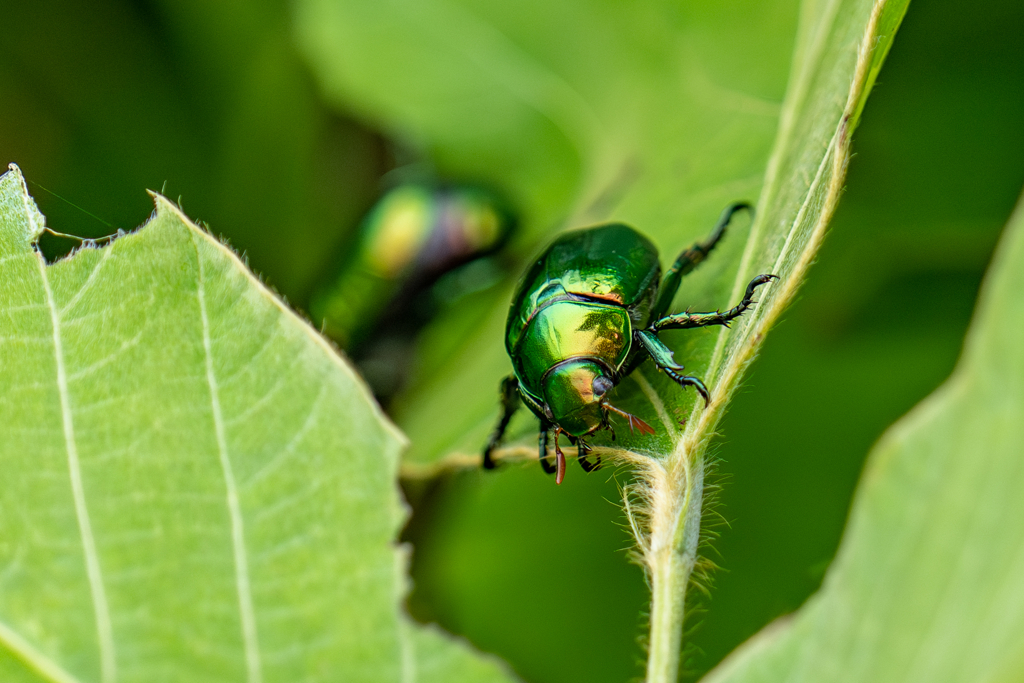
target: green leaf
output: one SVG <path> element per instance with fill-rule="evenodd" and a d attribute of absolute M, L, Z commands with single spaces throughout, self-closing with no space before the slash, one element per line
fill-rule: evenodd
<path fill-rule="evenodd" d="M 428 626 L 411 628 L 408 635 L 415 654 L 415 676 L 411 679 L 423 683 L 511 683 L 515 679 L 504 664 L 493 657 L 482 657 L 472 651 L 470 647 L 463 642 L 452 638 L 435 627 Z"/>
<path fill-rule="evenodd" d="M 710 683 L 790 681 L 931 681 L 1016 681 L 1024 678 L 1024 565 L 1024 473 L 1020 446 L 1024 441 L 1024 359 L 1020 341 L 1024 326 L 1024 204 L 1022 198 L 998 248 L 955 372 L 944 385 L 888 430 L 871 453 L 859 487 L 841 547 L 821 589 L 800 611 L 757 635 L 704 680 Z"/>
<path fill-rule="evenodd" d="M 406 513 L 394 481 L 404 438 L 382 415 L 361 382 L 325 341 L 254 279 L 233 253 L 189 222 L 173 204 L 156 195 L 156 214 L 143 229 L 48 266 L 32 246 L 46 225 L 15 166 L 0 178 L 0 453 L 4 484 L 0 492 L 0 676 L 5 681 L 178 681 L 415 680 L 412 642 L 398 605 L 405 591 L 403 554 L 394 541 Z M 425 650 L 424 666 L 434 666 L 438 657 Z"/>

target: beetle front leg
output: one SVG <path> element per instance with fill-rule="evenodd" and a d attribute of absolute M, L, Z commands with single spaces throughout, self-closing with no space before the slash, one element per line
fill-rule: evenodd
<path fill-rule="evenodd" d="M 492 433 L 484 450 L 482 464 L 485 469 L 494 469 L 497 465 L 492 456 L 494 450 L 498 446 L 513 415 L 519 406 L 518 387 L 518 380 L 514 374 L 503 379 L 500 386 L 500 398 L 502 410 L 502 414 L 496 427 Z"/>
<path fill-rule="evenodd" d="M 756 288 L 779 277 L 772 274 L 764 274 L 756 277 L 749 283 L 743 298 L 739 304 L 724 313 L 718 311 L 702 313 L 693 313 L 685 312 L 667 316 L 653 322 L 648 329 L 655 333 L 667 329 L 686 329 L 716 325 L 729 326 L 730 322 L 744 313 L 754 304 L 753 297 Z"/>
<path fill-rule="evenodd" d="M 703 398 L 707 406 L 710 402 L 710 396 L 706 387 L 699 378 L 682 374 L 684 367 L 675 362 L 672 352 L 652 331 L 640 330 L 634 333 L 636 339 L 648 353 L 659 369 L 683 387 L 692 386 Z"/>

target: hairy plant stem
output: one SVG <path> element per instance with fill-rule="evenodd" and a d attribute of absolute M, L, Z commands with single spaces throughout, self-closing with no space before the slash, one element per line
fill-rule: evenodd
<path fill-rule="evenodd" d="M 682 457 L 673 461 L 673 467 L 667 470 L 659 464 L 654 474 L 651 491 L 663 500 L 652 500 L 652 511 L 665 511 L 653 516 L 645 554 L 650 574 L 652 594 L 652 607 L 650 617 L 651 636 L 648 655 L 647 680 L 652 683 L 675 683 L 679 662 L 686 589 L 696 562 L 703 494 L 704 466 L 703 457 L 692 458 Z"/>

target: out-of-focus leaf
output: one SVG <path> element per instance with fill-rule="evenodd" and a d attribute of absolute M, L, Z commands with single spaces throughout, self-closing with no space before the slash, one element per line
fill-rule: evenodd
<path fill-rule="evenodd" d="M 288 3 L 283 0 L 261 0 L 243 3 L 213 3 L 191 0 L 158 0 L 153 4 L 171 41 L 177 67 L 187 75 L 192 97 L 201 100 L 216 143 L 203 151 L 211 157 L 212 182 L 198 191 L 211 196 L 200 217 L 211 221 L 249 256 L 251 266 L 268 277 L 272 285 L 292 302 L 304 307 L 318 280 L 333 272 L 338 250 L 375 193 L 380 164 L 374 138 L 347 119 L 331 113 L 318 97 L 288 29 Z M 185 208 L 194 206 L 187 194 Z M 255 196 L 263 198 L 261 202 L 250 201 Z"/>
<path fill-rule="evenodd" d="M 378 138 L 328 109 L 320 99 L 291 38 L 287 0 L 215 3 L 183 1 L 95 0 L 87 4 L 66 0 L 4 5 L 0 39 L 10 56 L 0 63 L 0 147 L 5 155 L 0 162 L 16 161 L 25 172 L 37 200 L 49 219 L 82 236 L 99 236 L 133 226 L 151 205 L 144 188 L 158 188 L 245 252 L 249 265 L 290 301 L 303 307 L 317 280 L 333 272 L 332 260 L 374 195 L 382 161 Z M 44 254 L 70 247 L 69 243 L 43 238 Z"/>
<path fill-rule="evenodd" d="M 324 340 L 258 283 L 231 252 L 188 221 L 174 205 L 158 195 L 156 215 L 143 229 L 102 248 L 85 248 L 51 266 L 32 247 L 45 226 L 17 168 L 0 176 L 0 388 L 0 678 L 5 681 L 250 681 L 344 680 L 373 682 L 408 680 L 412 650 L 398 606 L 405 589 L 404 558 L 393 540 L 405 513 L 394 482 L 403 437 L 381 414 L 360 381 Z"/>
<path fill-rule="evenodd" d="M 1016 681 L 1024 678 L 1024 561 L 1024 459 L 1020 456 L 1024 434 L 1024 360 L 1020 341 L 1024 328 L 1024 200 L 1009 223 L 985 284 L 960 362 L 949 381 L 892 427 L 870 454 L 840 550 L 820 592 L 790 619 L 767 628 L 704 679 L 710 683 L 829 681 L 914 682 Z"/>

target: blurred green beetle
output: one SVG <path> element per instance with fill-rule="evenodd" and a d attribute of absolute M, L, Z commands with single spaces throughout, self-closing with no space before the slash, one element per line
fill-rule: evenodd
<path fill-rule="evenodd" d="M 396 392 L 404 378 L 417 331 L 442 308 L 471 292 L 499 282 L 503 271 L 490 257 L 504 245 L 516 224 L 513 213 L 499 196 L 483 187 L 427 182 L 408 182 L 392 188 L 375 205 L 361 224 L 355 247 L 344 262 L 339 274 L 312 298 L 311 317 L 321 322 L 323 331 L 341 345 L 354 360 L 383 404 Z"/>
<path fill-rule="evenodd" d="M 673 354 L 658 338 L 659 331 L 728 324 L 752 306 L 755 289 L 777 277 L 770 274 L 756 276 L 748 285 L 741 302 L 726 312 L 666 314 L 684 277 L 716 246 L 736 211 L 753 209 L 746 203 L 736 203 L 726 208 L 709 239 L 681 252 L 662 282 L 657 248 L 646 237 L 625 224 L 611 223 L 565 233 L 546 249 L 525 274 L 513 298 L 506 325 L 506 347 L 515 372 L 501 382 L 502 417 L 484 449 L 483 467 L 495 468 L 494 453 L 521 399 L 540 420 L 540 464 L 561 483 L 565 472 L 565 458 L 557 440 L 563 432 L 578 449 L 579 464 L 588 472 L 600 466 L 599 457 L 592 464 L 586 455 L 591 449 L 583 438 L 601 429 L 612 429 L 609 420 L 611 412 L 626 418 L 631 429 L 654 433 L 649 424 L 609 403 L 608 393 L 648 357 L 665 373 L 683 387 L 693 386 L 708 404 L 711 398 L 701 379 L 683 374 L 684 367 L 674 361 Z M 552 430 L 557 461 L 552 465 L 546 450 Z"/>

